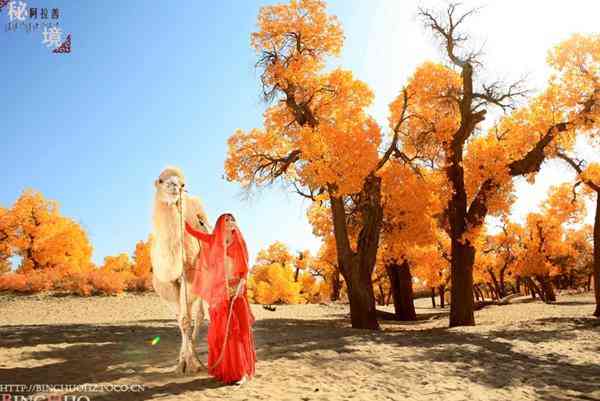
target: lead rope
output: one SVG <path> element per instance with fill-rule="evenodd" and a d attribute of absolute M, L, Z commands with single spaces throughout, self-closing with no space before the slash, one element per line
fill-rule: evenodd
<path fill-rule="evenodd" d="M 234 304 L 236 297 L 237 299 L 237 295 L 235 295 L 231 300 L 228 309 L 228 319 L 227 317 L 225 336 L 219 357 L 217 359 L 214 363 L 213 365 L 209 365 L 209 369 L 211 370 L 213 369 L 222 361 L 224 354 L 225 347 L 227 343 L 229 335 L 229 327 L 231 319 L 233 308 L 233 302 Z"/>
<path fill-rule="evenodd" d="M 183 292 L 183 299 L 184 317 L 191 326 L 191 319 L 188 313 L 187 288 L 186 282 L 185 255 L 185 241 L 184 243 L 185 235 L 185 228 L 183 224 L 183 187 L 180 187 L 179 192 L 179 214 L 180 220 L 181 240 L 181 259 L 182 263 L 181 284 L 181 289 Z M 184 334 L 188 336 L 188 340 L 192 341 L 187 332 Z"/>
<path fill-rule="evenodd" d="M 236 287 L 236 292 L 229 302 L 228 309 L 228 314 L 225 331 L 225 337 L 222 346 L 220 354 L 216 361 L 211 365 L 209 365 L 209 370 L 214 369 L 222 360 L 224 355 L 225 347 L 228 341 L 230 324 L 233 309 L 233 305 L 238 295 L 239 287 L 239 283 L 237 289 Z M 226 261 L 226 247 L 223 243 L 223 257 L 225 281 L 227 294 L 228 300 L 230 291 L 227 273 L 225 265 Z M 211 324 L 215 324 L 212 321 Z"/>

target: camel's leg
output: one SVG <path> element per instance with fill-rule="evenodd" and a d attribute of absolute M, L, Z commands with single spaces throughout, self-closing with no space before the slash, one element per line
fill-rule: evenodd
<path fill-rule="evenodd" d="M 192 295 L 190 289 L 191 285 L 188 281 L 186 284 L 187 290 L 187 301 L 184 297 L 184 291 L 180 291 L 180 305 L 182 306 L 178 315 L 178 321 L 182 337 L 182 357 L 184 364 L 182 373 L 186 374 L 197 373 L 205 366 L 199 360 L 193 347 L 191 317 Z"/>
<path fill-rule="evenodd" d="M 179 305 L 180 299 L 179 282 L 163 282 L 156 279 L 156 275 L 153 278 L 153 285 L 155 290 L 161 298 L 167 304 L 174 314 L 181 332 L 180 306 Z M 182 339 L 177 365 L 176 363 L 175 371 L 180 374 L 184 373 L 185 368 L 184 351 L 183 341 Z"/>
<path fill-rule="evenodd" d="M 174 314 L 177 315 L 179 310 L 179 286 L 177 282 L 165 282 L 157 280 L 155 275 L 153 278 L 153 286 L 155 291 L 159 296 L 169 307 Z"/>
<path fill-rule="evenodd" d="M 194 323 L 192 335 L 192 342 L 194 350 L 198 350 L 199 336 L 199 332 L 202 327 L 204 323 L 204 310 L 203 301 L 198 297 L 193 304 L 192 312 L 194 317 Z"/>
<path fill-rule="evenodd" d="M 197 353 L 199 338 L 199 331 L 203 324 L 204 314 L 202 299 L 192 290 L 192 283 L 194 279 L 195 271 L 192 269 L 188 269 L 186 275 L 187 279 L 186 283 L 187 293 L 187 297 L 189 316 L 193 322 L 193 330 L 191 334 L 191 344 L 195 354 Z"/>

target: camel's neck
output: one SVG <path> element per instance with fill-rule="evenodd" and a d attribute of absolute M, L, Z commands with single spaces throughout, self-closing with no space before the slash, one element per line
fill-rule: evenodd
<path fill-rule="evenodd" d="M 179 211 L 176 206 L 167 204 L 155 199 L 155 203 L 153 213 L 153 238 L 151 254 L 152 256 L 154 273 L 160 281 L 171 281 L 176 279 L 181 273 L 183 267 L 182 242 L 183 228 L 180 223 Z"/>
<path fill-rule="evenodd" d="M 156 201 L 155 203 L 153 223 L 154 223 L 154 234 L 157 238 L 159 240 L 167 241 L 175 236 L 175 237 L 179 238 L 181 234 L 180 220 L 179 211 L 176 205 L 170 205 L 164 202 Z"/>

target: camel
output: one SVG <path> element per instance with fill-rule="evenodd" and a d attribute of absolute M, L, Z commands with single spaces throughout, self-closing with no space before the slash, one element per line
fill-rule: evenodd
<path fill-rule="evenodd" d="M 194 374 L 206 368 L 199 359 L 196 353 L 199 332 L 204 320 L 204 307 L 201 299 L 191 291 L 195 262 L 202 245 L 192 236 L 184 235 L 184 254 L 182 262 L 181 238 L 183 233 L 180 217 L 198 230 L 209 231 L 208 222 L 200 198 L 188 195 L 185 191 L 185 179 L 181 170 L 177 167 L 167 166 L 160 174 L 154 183 L 156 189 L 153 210 L 153 239 L 151 249 L 151 260 L 153 271 L 153 285 L 156 292 L 169 306 L 174 312 L 181 333 L 182 339 L 178 362 L 174 370 L 181 375 Z M 185 292 L 181 290 L 182 286 L 181 278 L 183 266 L 185 266 Z M 182 199 L 183 215 L 179 212 L 180 194 Z M 192 332 L 192 323 L 190 319 L 194 319 Z"/>

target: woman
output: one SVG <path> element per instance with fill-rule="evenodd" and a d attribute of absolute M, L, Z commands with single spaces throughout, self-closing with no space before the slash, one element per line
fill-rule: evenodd
<path fill-rule="evenodd" d="M 186 231 L 204 243 L 203 250 L 200 254 L 192 287 L 209 305 L 210 324 L 208 331 L 208 366 L 210 374 L 225 383 L 243 383 L 254 375 L 256 358 L 253 334 L 251 327 L 255 320 L 248 303 L 245 283 L 248 270 L 248 254 L 246 244 L 240 231 L 236 226 L 234 217 L 230 214 L 223 214 L 218 218 L 212 235 L 196 230 L 186 222 Z"/>

